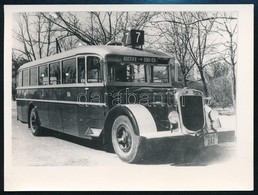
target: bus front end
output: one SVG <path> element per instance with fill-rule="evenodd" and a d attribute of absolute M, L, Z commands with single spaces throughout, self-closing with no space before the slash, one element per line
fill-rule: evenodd
<path fill-rule="evenodd" d="M 171 96 L 170 100 L 173 104 L 168 103 L 164 104 L 159 104 L 157 101 L 155 106 L 148 106 L 146 107 L 151 114 L 155 122 L 156 128 L 152 128 L 152 130 L 143 130 L 140 134 L 146 142 L 151 142 L 155 139 L 154 143 L 156 144 L 164 145 L 163 141 L 166 140 L 165 142 L 169 141 L 169 146 L 173 145 L 173 149 L 184 148 L 199 149 L 216 145 L 225 142 L 235 142 L 235 130 L 233 129 L 225 130 L 221 125 L 219 115 L 217 111 L 209 107 L 205 102 L 205 98 L 202 92 L 194 89 L 182 88 L 170 89 Z M 154 145 L 151 149 L 157 147 Z"/>
<path fill-rule="evenodd" d="M 221 128 L 218 111 L 212 109 L 207 105 L 205 97 L 201 91 L 184 87 L 180 87 L 175 75 L 175 66 L 173 66 L 167 61 L 156 60 L 158 63 L 146 63 L 138 62 L 138 57 L 129 57 L 135 62 L 123 62 L 124 57 L 109 58 L 108 65 L 108 78 L 107 89 L 108 93 L 107 104 L 110 110 L 105 120 L 105 128 L 106 140 L 111 140 L 114 149 L 116 153 L 123 161 L 130 162 L 136 162 L 142 159 L 145 154 L 145 151 L 159 148 L 168 140 L 170 145 L 176 148 L 188 147 L 195 149 L 216 145 L 222 142 L 230 142 L 235 140 L 234 130 L 220 132 Z M 151 58 L 143 57 L 143 59 L 153 59 Z M 152 60 L 142 60 L 145 62 Z M 159 62 L 167 62 L 163 64 Z"/>

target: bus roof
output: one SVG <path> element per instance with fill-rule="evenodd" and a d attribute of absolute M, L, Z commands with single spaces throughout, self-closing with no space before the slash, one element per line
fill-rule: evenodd
<path fill-rule="evenodd" d="M 115 55 L 137 56 L 151 57 L 164 58 L 169 58 L 171 57 L 167 54 L 163 52 L 154 50 L 146 49 L 141 50 L 137 49 L 133 49 L 129 47 L 121 46 L 117 46 L 105 45 L 103 46 L 86 46 L 77 48 L 67 51 L 63 52 L 50 56 L 41 59 L 26 63 L 26 64 L 22 65 L 19 69 L 23 69 L 29 67 L 40 64 L 48 63 L 54 61 L 66 58 L 77 55 L 86 54 L 96 54 L 101 56 L 104 57 L 110 54 Z"/>

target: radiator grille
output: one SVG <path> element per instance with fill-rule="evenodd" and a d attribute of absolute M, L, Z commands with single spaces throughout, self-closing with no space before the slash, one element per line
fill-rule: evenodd
<path fill-rule="evenodd" d="M 202 98 L 201 96 L 181 96 L 180 99 L 181 115 L 183 124 L 188 130 L 195 131 L 199 130 L 203 127 L 204 123 L 203 107 Z"/>

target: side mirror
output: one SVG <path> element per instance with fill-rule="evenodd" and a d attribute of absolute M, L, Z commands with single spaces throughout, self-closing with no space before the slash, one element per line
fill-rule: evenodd
<path fill-rule="evenodd" d="M 210 97 L 205 97 L 204 100 L 204 104 L 206 105 L 210 105 L 212 98 Z"/>

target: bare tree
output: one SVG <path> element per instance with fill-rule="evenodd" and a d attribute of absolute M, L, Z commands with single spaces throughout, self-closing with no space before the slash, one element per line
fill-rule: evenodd
<path fill-rule="evenodd" d="M 147 25 L 151 23 L 152 19 L 156 16 L 160 14 L 159 12 L 137 12 L 131 16 L 130 21 L 130 28 L 134 29 L 143 30 Z"/>
<path fill-rule="evenodd" d="M 16 52 L 23 53 L 28 59 L 30 61 L 45 57 L 55 53 L 55 43 L 57 38 L 59 43 L 63 50 L 69 50 L 80 45 L 82 43 L 89 45 L 98 45 L 105 44 L 111 41 L 122 40 L 125 30 L 132 28 L 143 29 L 145 25 L 155 14 L 151 12 L 136 12 L 132 13 L 126 12 L 56 12 L 52 13 L 48 12 L 47 13 L 41 12 L 43 13 L 21 13 L 17 14 L 17 24 L 13 31 L 14 32 L 14 36 L 23 48 L 19 47 L 14 48 Z"/>
<path fill-rule="evenodd" d="M 51 54 L 51 44 L 54 42 L 51 39 L 54 33 L 56 33 L 53 28 L 53 25 L 50 23 L 38 13 L 20 13 L 16 15 L 17 19 L 17 26 L 13 29 L 14 37 L 20 44 L 23 47 L 20 47 L 14 48 L 15 51 L 24 54 L 27 58 L 30 61 L 47 56 Z"/>
<path fill-rule="evenodd" d="M 42 13 L 40 14 L 50 22 L 54 24 L 64 31 L 67 32 L 67 36 L 75 36 L 79 40 L 83 42 L 88 45 L 94 45 L 105 44 L 111 40 L 115 37 L 117 33 L 120 33 L 116 24 L 115 28 L 116 26 L 115 30 L 112 24 L 113 24 L 113 12 L 85 12 L 79 16 L 78 14 L 71 12 L 57 12 L 53 13 Z M 120 17 L 117 12 L 115 15 L 117 24 L 122 20 L 123 13 L 120 13 Z M 86 20 L 82 23 L 82 18 Z"/>
<path fill-rule="evenodd" d="M 199 78 L 203 85 L 198 87 L 202 87 L 206 97 L 211 91 L 210 86 L 208 82 L 220 74 L 226 64 L 230 65 L 232 71 L 233 93 L 235 98 L 236 83 L 235 80 L 236 52 L 237 48 L 236 43 L 236 34 L 237 28 L 236 24 L 231 22 L 236 19 L 229 14 L 216 12 L 98 12 L 94 11 L 92 12 L 59 12 L 21 13 L 17 14 L 17 23 L 13 30 L 15 39 L 19 42 L 19 46 L 15 45 L 14 52 L 22 54 L 30 61 L 56 53 L 55 46 L 56 39 L 58 39 L 62 50 L 69 50 L 82 44 L 89 45 L 101 45 L 106 44 L 111 41 L 121 41 L 125 32 L 130 29 L 139 29 L 145 31 L 145 47 L 150 47 L 156 49 L 160 49 L 172 55 L 175 59 L 180 69 L 184 86 L 190 85 L 194 82 L 189 82 L 193 73 L 197 70 Z M 227 38 L 227 42 L 215 39 L 219 34 Z"/>
<path fill-rule="evenodd" d="M 51 21 L 47 21 L 47 25 L 46 32 L 47 36 L 46 49 L 46 56 L 49 56 L 51 53 L 51 37 L 53 37 L 55 31 L 51 30 L 53 29 L 53 23 Z"/>
<path fill-rule="evenodd" d="M 188 43 L 190 39 L 188 35 L 187 37 L 185 26 L 186 25 L 182 25 L 183 21 L 181 17 L 181 13 L 179 12 L 166 12 L 161 16 L 167 21 L 164 25 L 164 23 L 155 23 L 154 21 L 154 24 L 159 30 L 163 36 L 165 40 L 160 44 L 160 47 L 167 52 L 172 54 L 175 58 L 180 68 L 184 86 L 187 86 L 187 79 L 188 75 L 192 69 L 192 68 L 195 64 L 196 63 L 192 60 L 188 50 Z M 172 21 L 179 21 L 177 22 L 170 22 Z"/>
<path fill-rule="evenodd" d="M 154 12 L 136 12 L 132 13 L 128 12 L 84 12 L 80 13 L 70 12 L 57 12 L 53 13 L 41 13 L 46 19 L 57 26 L 61 29 L 67 32 L 67 33 L 76 37 L 83 42 L 88 45 L 96 45 L 105 44 L 111 41 L 115 41 L 122 40 L 125 31 L 130 28 L 139 29 L 144 29 L 145 25 L 158 13 Z"/>
<path fill-rule="evenodd" d="M 24 28 L 24 20 L 29 19 L 23 15 L 20 14 L 17 21 L 17 25 L 15 30 L 13 30 L 14 34 L 14 36 L 18 42 L 20 42 L 23 48 L 21 49 L 13 49 L 25 55 L 29 61 L 33 61 L 32 54 L 30 51 L 31 50 L 29 45 L 28 42 L 27 37 L 26 28 Z"/>
<path fill-rule="evenodd" d="M 189 40 L 188 45 L 188 50 L 191 56 L 197 67 L 203 84 L 204 92 L 205 95 L 208 96 L 208 91 L 207 84 L 205 76 L 205 67 L 209 64 L 205 58 L 213 49 L 213 47 L 212 43 L 207 40 L 212 32 L 212 30 L 214 23 L 217 18 L 217 13 L 213 13 L 211 17 L 206 14 L 208 13 L 202 12 L 192 12 L 190 13 L 185 13 L 181 15 L 183 19 L 185 28 L 186 30 L 186 34 Z"/>
<path fill-rule="evenodd" d="M 232 76 L 232 80 L 233 96 L 235 102 L 236 94 L 236 74 L 237 54 L 237 45 L 236 41 L 237 31 L 237 22 L 233 19 L 236 19 L 230 15 L 228 15 L 225 13 L 223 13 L 224 18 L 221 25 L 217 28 L 222 32 L 226 32 L 225 33 L 227 37 L 227 41 L 224 43 L 223 44 L 225 48 L 225 49 L 221 56 L 224 61 L 231 67 Z"/>

